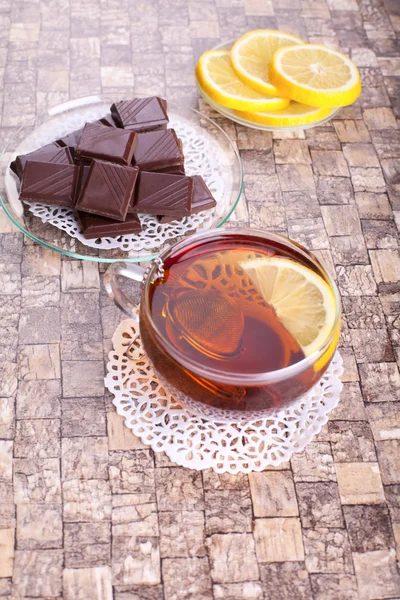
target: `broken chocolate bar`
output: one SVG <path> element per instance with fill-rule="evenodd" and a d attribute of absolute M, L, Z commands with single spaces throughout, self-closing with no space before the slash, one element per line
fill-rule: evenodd
<path fill-rule="evenodd" d="M 81 158 L 93 158 L 125 165 L 130 165 L 136 145 L 136 134 L 132 132 L 122 130 L 122 129 L 104 126 L 97 123 L 90 123 L 85 126 L 79 143 L 76 149 L 77 156 Z"/>
<path fill-rule="evenodd" d="M 194 214 L 212 208 L 216 207 L 216 202 L 210 191 L 201 176 L 192 176 L 193 182 L 193 188 L 191 210 L 191 214 Z M 159 215 L 159 220 L 161 224 L 169 223 L 177 219 L 177 217 L 166 215 L 163 216 Z"/>
<path fill-rule="evenodd" d="M 138 216 L 134 214 L 128 215 L 125 221 L 123 222 L 113 220 L 103 217 L 78 211 L 78 216 L 82 226 L 83 234 L 86 239 L 94 239 L 102 237 L 115 237 L 140 232 L 142 228 Z"/>
<path fill-rule="evenodd" d="M 193 187 L 193 181 L 191 177 L 167 174 L 148 172 L 140 172 L 135 201 L 132 207 L 132 212 L 154 215 L 164 215 L 173 216 L 180 218 L 191 214 L 191 203 Z"/>
<path fill-rule="evenodd" d="M 28 161 L 33 161 L 54 163 L 61 164 L 73 164 L 72 156 L 69 148 L 61 148 L 54 143 L 52 143 L 25 155 L 19 155 L 9 166 L 21 181 L 25 166 Z"/>
<path fill-rule="evenodd" d="M 20 199 L 37 202 L 42 202 L 46 204 L 64 206 L 74 206 L 74 193 L 77 177 L 78 167 L 70 164 L 60 164 L 48 162 L 44 162 L 28 161 L 25 166 L 21 187 Z"/>
<path fill-rule="evenodd" d="M 166 106 L 166 101 L 156 97 L 149 97 L 147 98 L 139 98 L 126 101 L 117 102 L 111 106 L 111 113 L 117 125 L 131 131 L 142 132 L 160 128 L 165 129 L 169 121 Z"/>
<path fill-rule="evenodd" d="M 137 144 L 135 149 L 133 158 L 134 164 L 144 171 L 151 171 L 167 167 L 178 166 L 182 166 L 184 159 L 178 140 L 176 133 L 172 128 L 167 130 L 157 131 L 137 134 Z"/>
<path fill-rule="evenodd" d="M 121 221 L 125 220 L 130 202 L 132 198 L 138 174 L 138 169 L 134 167 L 121 166 L 110 163 L 94 160 L 91 165 L 87 179 L 78 199 L 76 206 L 78 210 Z"/>

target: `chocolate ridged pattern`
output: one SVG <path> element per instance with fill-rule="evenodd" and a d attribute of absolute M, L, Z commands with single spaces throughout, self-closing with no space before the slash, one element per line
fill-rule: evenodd
<path fill-rule="evenodd" d="M 104 126 L 98 123 L 90 123 L 85 126 L 82 136 L 76 150 L 78 155 L 87 158 L 97 158 L 101 160 L 106 160 L 120 164 L 130 164 L 136 144 L 136 136 L 134 132 L 127 131 L 117 128 Z"/>
<path fill-rule="evenodd" d="M 52 156 L 47 159 L 48 162 L 60 164 L 72 164 L 72 161 L 71 154 L 68 148 L 60 148 L 58 152 L 57 152 Z"/>
<path fill-rule="evenodd" d="M 62 138 L 58 139 L 55 143 L 60 146 L 65 147 L 71 147 L 75 148 L 79 142 L 83 131 L 83 127 L 81 129 L 73 131 Z"/>
<path fill-rule="evenodd" d="M 107 186 L 110 196 L 115 205 L 121 208 L 126 190 L 131 174 L 124 169 L 120 169 L 116 170 L 114 166 L 98 162 L 98 170 L 103 179 L 104 184 Z"/>
<path fill-rule="evenodd" d="M 143 169 L 150 170 L 174 166 L 183 163 L 183 155 L 180 148 L 176 134 L 174 130 L 161 131 L 138 134 L 138 139 L 136 148 L 134 154 L 134 160 L 137 165 Z"/>
<path fill-rule="evenodd" d="M 179 180 L 164 188 L 138 201 L 134 206 L 134 210 L 138 213 L 145 213 L 155 215 L 185 216 L 190 215 L 192 191 L 193 189 L 193 180 L 189 177 L 180 177 Z"/>
<path fill-rule="evenodd" d="M 25 155 L 16 156 L 14 172 L 18 175 L 20 179 L 22 178 L 24 169 L 27 162 L 29 161 L 48 162 L 62 164 L 73 164 L 71 153 L 69 148 L 61 148 L 55 144 L 50 144 Z"/>
<path fill-rule="evenodd" d="M 127 133 L 120 129 L 116 128 L 112 128 L 102 125 L 98 123 L 92 123 L 85 126 L 83 135 L 80 142 L 78 146 L 78 153 L 80 150 L 81 145 L 84 146 L 89 145 L 92 143 L 97 143 L 101 141 L 113 140 L 119 137 L 127 137 Z"/>
<path fill-rule="evenodd" d="M 21 187 L 21 199 L 35 201 L 41 201 L 46 203 L 70 206 L 74 205 L 74 190 L 77 172 L 77 167 L 73 165 L 64 165 L 55 163 L 28 161 L 26 165 Z"/>
<path fill-rule="evenodd" d="M 213 196 L 201 176 L 196 175 L 192 177 L 193 179 L 193 186 L 192 207 L 191 209 L 193 214 L 212 208 L 216 207 L 216 202 Z"/>
<path fill-rule="evenodd" d="M 114 118 L 120 125 L 126 129 L 136 131 L 141 131 L 150 130 L 161 126 L 165 127 L 168 122 L 168 116 L 166 112 L 166 103 L 157 97 L 150 97 L 146 98 L 139 98 L 120 102 L 112 105 L 111 112 Z"/>
<path fill-rule="evenodd" d="M 121 102 L 118 106 L 118 111 L 121 118 L 125 121 L 132 121 L 136 122 L 138 114 L 145 110 L 146 107 L 152 102 L 157 99 L 149 97 L 150 98 L 138 99 L 134 99 L 130 101 L 126 102 Z"/>
<path fill-rule="evenodd" d="M 82 211 L 121 221 L 125 219 L 128 207 L 132 197 L 139 169 L 131 167 L 126 167 L 94 160 L 92 164 L 88 176 L 77 203 L 76 208 Z"/>

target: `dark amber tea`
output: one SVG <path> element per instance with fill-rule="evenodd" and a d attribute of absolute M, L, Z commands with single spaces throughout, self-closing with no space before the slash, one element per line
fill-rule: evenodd
<path fill-rule="evenodd" d="M 251 411 L 286 405 L 313 386 L 328 366 L 337 342 L 329 343 L 337 318 L 335 297 L 330 284 L 315 260 L 283 238 L 268 239 L 225 232 L 222 236 L 215 235 L 210 239 L 200 240 L 170 253 L 164 260 L 164 275 L 153 280 L 148 290 L 149 317 L 141 311 L 141 334 L 147 354 L 171 391 L 190 399 L 225 409 Z"/>

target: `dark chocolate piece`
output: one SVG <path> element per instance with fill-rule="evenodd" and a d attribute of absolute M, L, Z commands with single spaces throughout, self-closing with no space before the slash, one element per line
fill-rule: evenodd
<path fill-rule="evenodd" d="M 84 162 L 78 164 L 78 169 L 79 169 L 77 181 L 75 189 L 75 204 L 76 204 L 79 198 L 81 192 L 85 184 L 89 174 L 90 170 L 90 165 L 86 165 Z"/>
<path fill-rule="evenodd" d="M 83 234 L 86 239 L 94 239 L 102 237 L 116 237 L 122 235 L 126 235 L 139 232 L 142 230 L 139 218 L 134 214 L 128 215 L 125 221 L 123 222 L 113 220 L 103 217 L 78 211 L 78 216 L 82 226 Z"/>
<path fill-rule="evenodd" d="M 185 175 L 185 170 L 183 162 L 182 164 L 173 166 L 170 166 L 154 170 L 154 172 L 159 173 L 171 174 L 180 175 Z"/>
<path fill-rule="evenodd" d="M 207 186 L 202 177 L 198 175 L 192 176 L 193 182 L 193 189 L 192 202 L 191 213 L 194 214 L 212 208 L 216 207 L 216 202 L 213 196 Z"/>
<path fill-rule="evenodd" d="M 110 113 L 96 122 L 106 126 L 115 127 L 113 128 L 118 127 L 113 118 L 111 114 Z"/>
<path fill-rule="evenodd" d="M 184 160 L 183 156 L 176 133 L 172 128 L 167 130 L 157 131 L 137 134 L 137 144 L 134 152 L 133 161 L 136 166 L 145 171 L 151 171 L 168 167 L 182 165 Z"/>
<path fill-rule="evenodd" d="M 136 144 L 136 134 L 132 132 L 123 130 L 118 128 L 107 127 L 98 123 L 90 123 L 85 125 L 82 136 L 76 150 L 77 156 L 87 158 L 93 158 L 125 165 L 130 165 L 131 163 Z"/>
<path fill-rule="evenodd" d="M 57 140 L 55 143 L 62 147 L 66 147 L 66 146 L 74 148 L 77 146 L 80 140 L 83 131 L 83 127 L 82 129 L 76 130 Z"/>
<path fill-rule="evenodd" d="M 74 147 L 69 147 L 68 150 L 70 151 L 73 163 L 78 165 L 82 162 L 76 154 L 76 148 Z"/>
<path fill-rule="evenodd" d="M 131 131 L 142 132 L 160 128 L 165 129 L 169 121 L 167 113 L 166 101 L 156 97 L 150 97 L 146 98 L 138 98 L 126 101 L 117 102 L 111 106 L 111 113 L 115 121 L 119 126 Z"/>
<path fill-rule="evenodd" d="M 60 164 L 48 162 L 27 161 L 25 168 L 21 185 L 20 199 L 29 201 L 42 202 L 46 204 L 64 206 L 74 206 L 74 193 L 77 177 L 78 167 L 70 164 Z"/>
<path fill-rule="evenodd" d="M 193 214 L 212 208 L 216 207 L 216 202 L 210 191 L 201 176 L 192 176 L 193 182 L 193 190 L 192 197 L 191 214 Z M 159 220 L 162 225 L 177 220 L 176 216 L 165 215 L 163 216 L 159 215 Z"/>
<path fill-rule="evenodd" d="M 20 155 L 11 163 L 10 167 L 19 178 L 21 181 L 26 163 L 29 161 L 45 162 L 61 164 L 73 164 L 73 160 L 69 148 L 61 148 L 55 144 L 52 143 L 25 155 Z"/>
<path fill-rule="evenodd" d="M 138 186 L 134 204 L 132 208 L 132 212 L 154 215 L 164 215 L 173 216 L 180 218 L 191 214 L 191 203 L 193 187 L 193 181 L 191 177 L 149 172 L 140 172 Z"/>
<path fill-rule="evenodd" d="M 121 221 L 125 220 L 130 202 L 132 198 L 138 174 L 138 169 L 134 167 L 127 167 L 94 160 L 91 164 L 89 174 L 78 200 L 76 207 L 78 210 Z"/>
<path fill-rule="evenodd" d="M 163 216 L 159 215 L 158 217 L 160 224 L 168 224 L 174 221 L 179 220 L 179 219 L 180 218 L 166 215 Z"/>
<path fill-rule="evenodd" d="M 9 167 L 14 173 L 16 175 L 20 178 L 19 174 L 18 173 L 17 167 L 16 160 L 13 160 L 9 165 Z"/>

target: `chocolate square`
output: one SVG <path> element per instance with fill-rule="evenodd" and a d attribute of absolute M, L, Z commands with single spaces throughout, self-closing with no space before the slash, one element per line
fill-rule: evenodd
<path fill-rule="evenodd" d="M 118 164 L 127 165 L 131 163 L 136 144 L 136 137 L 135 133 L 112 127 L 107 127 L 98 123 L 90 123 L 85 125 L 80 141 L 76 149 L 76 153 L 78 157 L 89 158 L 96 158 L 100 160 L 113 162 Z"/>
<path fill-rule="evenodd" d="M 123 222 L 113 220 L 103 217 L 78 211 L 78 217 L 82 226 L 83 234 L 86 239 L 94 239 L 104 237 L 116 237 L 122 235 L 126 235 L 140 232 L 142 230 L 140 221 L 137 215 L 133 214 L 127 215 L 126 220 Z"/>
<path fill-rule="evenodd" d="M 193 188 L 191 210 L 191 214 L 195 214 L 214 207 L 216 206 L 216 202 L 210 191 L 201 176 L 192 176 L 193 184 Z M 161 224 L 169 223 L 175 221 L 178 217 L 167 215 L 163 216 L 159 215 L 159 220 Z"/>
<path fill-rule="evenodd" d="M 138 98 L 126 101 L 121 101 L 116 103 L 111 106 L 111 113 L 115 121 L 119 126 L 131 131 L 142 132 L 160 128 L 165 129 L 169 121 L 167 113 L 166 101 L 157 97 L 149 97 L 147 98 Z"/>
<path fill-rule="evenodd" d="M 183 155 L 176 132 L 172 129 L 137 134 L 137 144 L 135 149 L 133 158 L 134 164 L 144 171 L 151 171 L 168 167 L 182 165 L 184 160 Z"/>
<path fill-rule="evenodd" d="M 62 164 L 73 164 L 72 156 L 69 148 L 61 148 L 54 143 L 45 146 L 25 155 L 19 155 L 9 166 L 21 181 L 25 166 L 28 161 L 47 162 Z"/>
<path fill-rule="evenodd" d="M 21 185 L 20 199 L 37 202 L 42 202 L 46 204 L 64 206 L 74 206 L 74 193 L 78 171 L 78 167 L 70 164 L 60 164 L 48 162 L 44 162 L 28 161 L 25 166 L 23 177 Z"/>
<path fill-rule="evenodd" d="M 78 210 L 121 221 L 125 220 L 130 202 L 132 198 L 138 174 L 138 169 L 134 167 L 128 167 L 100 161 L 94 160 L 91 165 L 87 179 L 78 199 L 76 206 Z"/>
<path fill-rule="evenodd" d="M 173 216 L 180 218 L 191 214 L 191 205 L 193 186 L 193 181 L 191 177 L 142 171 L 140 172 L 135 201 L 132 208 L 132 212 L 154 215 L 166 215 Z"/>

